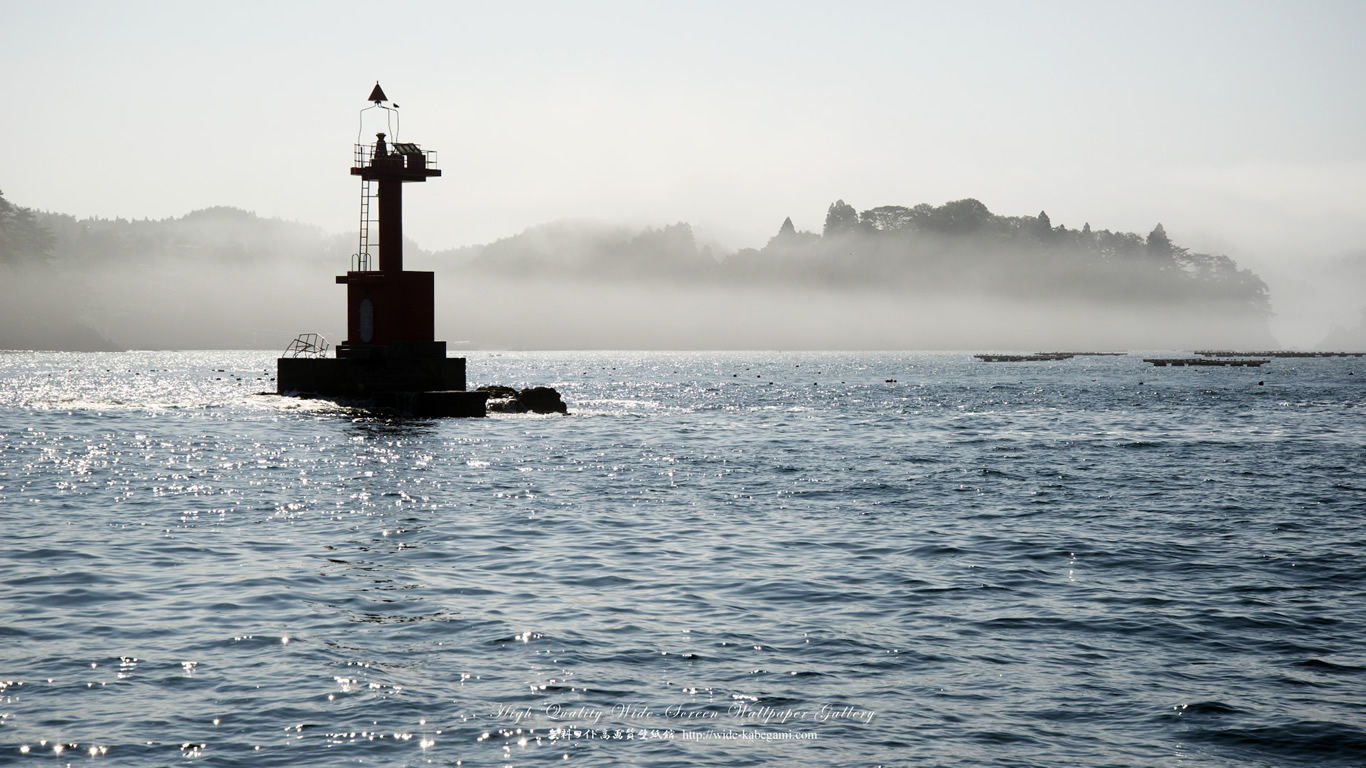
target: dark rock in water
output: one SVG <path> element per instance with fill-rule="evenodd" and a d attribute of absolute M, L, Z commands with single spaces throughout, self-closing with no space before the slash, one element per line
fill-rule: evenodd
<path fill-rule="evenodd" d="M 488 393 L 490 398 L 487 404 L 488 411 L 498 413 L 522 413 L 531 412 L 540 414 L 567 413 L 567 407 L 556 390 L 549 387 L 538 387 L 526 388 L 519 391 L 507 386 L 490 385 L 477 388 Z"/>
<path fill-rule="evenodd" d="M 493 413 L 525 413 L 528 409 L 517 397 L 517 390 L 510 387 L 498 385 L 487 385 L 479 387 L 476 391 L 489 392 L 489 398 L 486 404 L 487 411 Z"/>
<path fill-rule="evenodd" d="M 529 409 L 518 399 L 514 396 L 510 398 L 489 399 L 486 404 L 487 411 L 493 413 L 525 413 Z"/>
<path fill-rule="evenodd" d="M 532 412 L 540 414 L 559 413 L 567 413 L 567 407 L 556 390 L 549 387 L 534 387 L 521 390 L 516 397 L 529 408 Z"/>

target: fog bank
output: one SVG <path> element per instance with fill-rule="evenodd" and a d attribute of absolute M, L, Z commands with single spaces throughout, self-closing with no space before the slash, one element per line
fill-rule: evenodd
<path fill-rule="evenodd" d="M 665 288 L 572 281 L 553 282 L 483 278 L 470 281 L 437 280 L 437 337 L 468 342 L 471 348 L 503 349 L 850 350 L 927 349 L 1075 350 L 1122 351 L 1130 349 L 1263 348 L 1278 346 L 1261 319 L 1188 308 L 1120 306 L 1083 302 L 1028 302 L 975 294 L 912 300 L 880 293 L 800 288 L 763 288 L 683 286 Z"/>
<path fill-rule="evenodd" d="M 134 267 L 94 266 L 79 270 L 33 268 L 10 271 L 0 290 L 0 348 L 84 351 L 144 349 L 282 349 L 297 333 L 327 328 L 329 338 L 342 338 L 345 327 L 344 290 L 315 267 L 283 264 L 260 264 L 235 268 L 219 264 L 183 264 L 169 263 Z"/>
<path fill-rule="evenodd" d="M 649 286 L 576 280 L 551 281 L 437 273 L 435 334 L 453 349 L 871 350 L 876 349 L 1108 350 L 1277 347 L 1263 320 L 1192 308 L 1121 306 L 1082 302 L 1033 302 L 978 295 L 909 298 L 872 291 L 824 290 L 802 287 Z M 52 349 L 282 349 L 300 332 L 320 332 L 335 344 L 345 339 L 345 289 L 316 265 L 257 264 L 238 268 L 208 264 L 132 269 L 99 267 L 75 275 L 41 271 L 12 272 L 4 284 L 0 347 Z"/>

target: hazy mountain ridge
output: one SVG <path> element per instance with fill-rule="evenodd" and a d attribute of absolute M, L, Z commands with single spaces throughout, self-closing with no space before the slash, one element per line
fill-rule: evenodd
<path fill-rule="evenodd" d="M 1233 343 L 1275 346 L 1266 325 L 1271 303 L 1262 280 L 1224 256 L 1193 253 L 1170 242 L 1160 224 L 1148 236 L 1054 226 L 1044 213 L 1031 217 L 1000 217 L 970 198 L 937 206 L 882 206 L 859 213 L 841 200 L 830 206 L 823 233 L 798 232 L 787 220 L 765 246 L 719 255 L 683 222 L 640 230 L 585 221 L 556 221 L 486 245 L 432 252 L 405 243 L 408 268 L 438 270 L 438 337 L 475 339 L 475 344 L 532 347 L 651 346 L 721 348 L 1035 346 L 1086 342 L 1108 348 Z M 0 226 L 0 267 L 8 272 L 6 315 L 23 315 L 0 333 L 0 347 L 38 348 L 165 347 L 276 347 L 304 330 L 329 330 L 338 341 L 344 324 L 343 293 L 327 276 L 345 271 L 356 248 L 356 235 L 329 235 L 311 225 L 268 219 L 237 208 L 215 207 L 164 220 L 85 219 L 18 208 L 0 199 L 6 212 Z M 1094 339 L 1071 330 L 1079 321 L 1097 331 Z"/>
<path fill-rule="evenodd" d="M 504 238 L 482 247 L 466 267 L 476 273 L 609 280 L 707 279 L 723 277 L 709 246 L 698 246 L 690 225 L 682 222 L 660 228 L 648 227 L 638 231 L 627 227 L 580 220 L 561 220 L 530 228 L 515 236 Z"/>
<path fill-rule="evenodd" d="M 1014 298 L 1082 298 L 1135 303 L 1216 303 L 1257 317 L 1271 314 L 1269 291 L 1259 277 L 1225 256 L 1192 252 L 1171 242 L 1160 223 L 1146 238 L 1135 234 L 1053 226 L 1044 212 L 1035 217 L 1000 217 L 970 198 L 938 206 L 885 206 L 858 213 L 841 200 L 831 205 L 823 234 L 797 232 L 789 218 L 764 248 L 745 248 L 717 259 L 709 246 L 698 246 L 686 222 L 640 232 L 588 222 L 557 222 L 532 228 L 484 247 L 468 264 L 473 271 L 506 276 L 531 275 L 617 280 L 671 280 L 717 281 L 724 284 L 771 284 L 898 292 L 913 296 L 971 293 L 997 294 Z"/>
<path fill-rule="evenodd" d="M 38 213 L 34 221 L 50 233 L 52 246 L 46 260 L 58 265 L 91 264 L 110 261 L 128 265 L 154 264 L 173 259 L 196 262 L 213 261 L 248 263 L 285 259 L 310 262 L 324 262 L 329 259 L 346 258 L 348 250 L 355 251 L 355 237 L 344 238 L 329 236 L 316 226 L 257 216 L 252 212 L 228 206 L 220 206 L 190 212 L 181 217 L 158 220 L 80 219 L 64 214 Z"/>
<path fill-rule="evenodd" d="M 277 346 L 277 336 L 289 333 L 285 328 L 305 321 L 298 309 L 316 306 L 320 292 L 313 279 L 329 265 L 346 265 L 356 237 L 331 237 L 315 226 L 264 218 L 240 209 L 220 206 L 162 220 L 80 219 L 65 214 L 36 212 L 11 205 L 0 198 L 5 209 L 22 212 L 0 221 L 0 301 L 0 348 L 93 351 L 132 348 L 213 348 Z"/>

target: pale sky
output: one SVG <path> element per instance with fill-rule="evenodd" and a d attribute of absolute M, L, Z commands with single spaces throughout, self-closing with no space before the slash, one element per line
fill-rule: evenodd
<path fill-rule="evenodd" d="M 976 197 L 999 215 L 1049 214 L 1054 223 L 1147 233 L 1159 220 L 1179 244 L 1225 253 L 1252 267 L 1341 256 L 1366 246 L 1366 2 L 1094 2 L 477 2 L 78 2 L 71 0 L 0 0 L 0 53 L 8 93 L 0 128 L 0 189 L 15 204 L 85 217 L 166 218 L 222 204 L 344 233 L 356 229 L 359 188 L 348 171 L 366 97 L 377 79 L 400 109 L 400 138 L 439 151 L 444 177 L 406 190 L 405 232 L 428 250 L 487 242 L 565 217 L 658 227 L 684 220 L 721 248 L 760 247 L 789 215 L 800 229 L 820 231 L 828 204 L 840 197 L 859 209 Z"/>

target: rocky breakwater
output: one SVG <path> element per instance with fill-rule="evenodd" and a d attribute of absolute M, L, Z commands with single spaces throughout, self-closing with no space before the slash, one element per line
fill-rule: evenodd
<path fill-rule="evenodd" d="M 533 387 L 517 390 L 511 387 L 498 385 L 480 386 L 477 391 L 488 391 L 487 411 L 493 413 L 524 413 L 551 414 L 555 413 L 568 414 L 567 408 L 558 391 L 550 387 Z"/>

